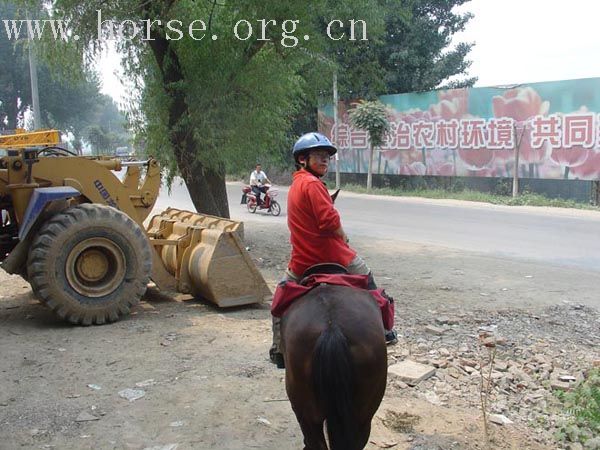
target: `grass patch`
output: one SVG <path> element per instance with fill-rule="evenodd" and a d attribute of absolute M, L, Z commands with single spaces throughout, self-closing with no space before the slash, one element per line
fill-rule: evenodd
<path fill-rule="evenodd" d="M 568 414 L 566 422 L 560 429 L 557 436 L 561 441 L 579 442 L 583 444 L 595 437 L 600 436 L 600 369 L 593 369 L 589 371 L 587 378 L 583 381 L 571 392 L 560 392 L 557 395 L 564 405 Z M 600 441 L 595 443 L 600 446 Z"/>
<path fill-rule="evenodd" d="M 515 198 L 511 196 L 486 193 L 467 189 L 458 191 L 451 191 L 440 189 L 423 189 L 405 190 L 398 188 L 373 188 L 370 194 L 407 197 L 416 197 L 436 199 L 453 199 L 466 201 L 483 202 L 494 204 L 514 206 L 539 206 L 583 209 L 600 211 L 599 207 L 571 200 L 549 198 L 539 194 L 529 193 L 524 193 Z M 366 193 L 367 191 L 365 186 L 353 184 L 344 184 L 341 189 L 357 193 Z"/>

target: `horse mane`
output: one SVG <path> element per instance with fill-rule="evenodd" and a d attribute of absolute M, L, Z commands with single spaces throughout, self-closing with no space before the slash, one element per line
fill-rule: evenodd
<path fill-rule="evenodd" d="M 355 447 L 355 437 L 347 431 L 353 430 L 353 396 L 355 376 L 349 346 L 346 338 L 337 324 L 333 323 L 324 330 L 317 340 L 313 357 L 313 381 L 318 398 L 322 401 L 325 413 L 330 446 L 332 450 L 347 450 Z"/>

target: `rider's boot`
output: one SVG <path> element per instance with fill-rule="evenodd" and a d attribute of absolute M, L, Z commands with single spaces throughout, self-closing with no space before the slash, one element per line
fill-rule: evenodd
<path fill-rule="evenodd" d="M 283 354 L 278 351 L 277 347 L 273 344 L 269 351 L 269 357 L 271 362 L 276 365 L 276 367 L 280 369 L 284 369 L 285 368 L 285 364 L 283 356 Z"/>
<path fill-rule="evenodd" d="M 395 329 L 385 330 L 385 339 L 387 345 L 393 345 L 398 342 L 397 333 Z M 373 290 L 378 289 L 371 271 L 368 275 L 368 281 L 367 290 Z M 395 301 L 393 298 L 383 291 L 382 295 L 391 303 Z"/>
<path fill-rule="evenodd" d="M 393 345 L 397 343 L 398 342 L 397 333 L 395 329 L 391 329 L 393 330 L 385 330 L 385 335 L 386 345 Z"/>
<path fill-rule="evenodd" d="M 285 368 L 285 364 L 283 356 L 281 352 L 281 319 L 277 317 L 272 317 L 273 343 L 269 351 L 269 357 L 271 362 L 275 364 L 277 368 L 281 369 Z"/>

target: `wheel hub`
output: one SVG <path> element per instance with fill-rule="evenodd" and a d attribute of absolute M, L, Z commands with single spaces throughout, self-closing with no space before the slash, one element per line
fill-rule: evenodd
<path fill-rule="evenodd" d="M 95 237 L 80 242 L 70 251 L 66 263 L 66 273 L 67 279 L 72 288 L 82 295 L 90 297 L 101 297 L 112 293 L 123 282 L 125 275 L 125 257 L 123 252 L 115 242 L 105 238 Z"/>

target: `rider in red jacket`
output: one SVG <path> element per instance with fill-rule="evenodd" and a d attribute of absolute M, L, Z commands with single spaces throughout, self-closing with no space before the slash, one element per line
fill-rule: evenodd
<path fill-rule="evenodd" d="M 295 144 L 292 153 L 298 170 L 293 175 L 293 181 L 288 193 L 287 207 L 288 225 L 292 249 L 290 261 L 283 281 L 288 280 L 298 281 L 306 269 L 316 264 L 325 263 L 336 263 L 345 267 L 350 274 L 369 275 L 369 289 L 377 289 L 370 269 L 361 257 L 348 244 L 349 240 L 342 226 L 339 214 L 321 178 L 327 173 L 330 159 L 337 151 L 328 138 L 319 133 L 313 132 L 301 136 Z M 283 362 L 280 346 L 280 319 L 273 317 L 273 345 L 270 350 L 270 360 L 282 368 Z M 398 341 L 395 330 L 388 330 L 386 334 L 386 340 L 390 345 Z"/>

